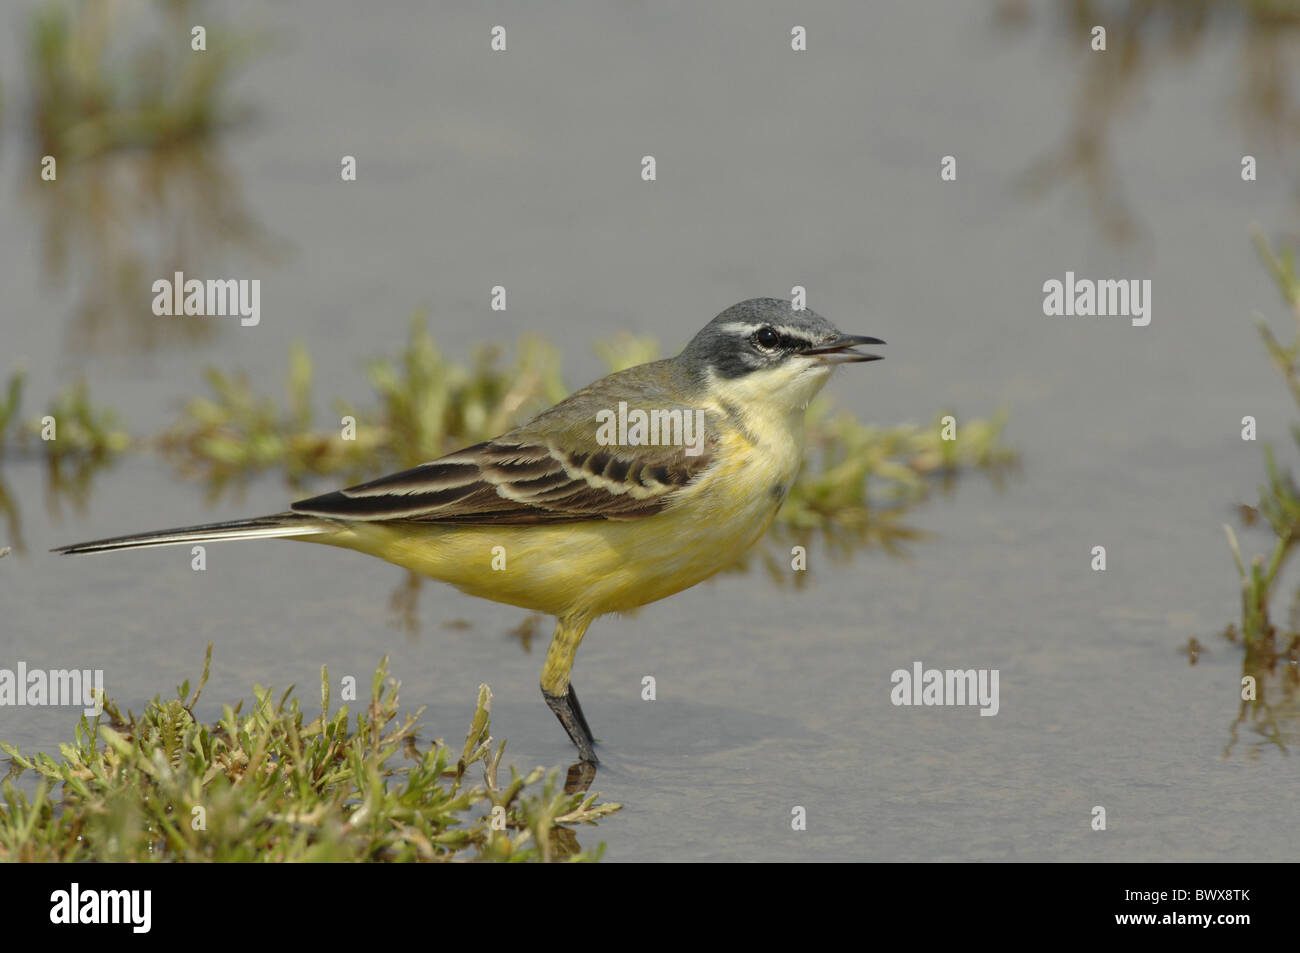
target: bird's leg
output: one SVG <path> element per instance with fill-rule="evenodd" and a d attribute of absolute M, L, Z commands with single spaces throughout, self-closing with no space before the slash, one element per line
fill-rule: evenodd
<path fill-rule="evenodd" d="M 568 692 L 573 712 L 576 717 L 578 723 L 588 738 L 592 738 L 593 735 L 581 706 L 579 699 L 576 693 L 576 688 L 570 680 Z"/>
<path fill-rule="evenodd" d="M 594 764 L 599 763 L 594 751 L 595 742 L 570 681 L 570 676 L 575 654 L 590 622 L 588 618 L 560 618 L 548 650 L 541 678 L 541 687 L 545 699 L 577 749 L 582 760 Z"/>
<path fill-rule="evenodd" d="M 571 688 L 561 695 L 557 695 L 543 689 L 543 693 L 547 703 L 565 729 L 576 748 L 582 761 L 597 765 L 599 761 L 594 751 L 594 741 L 588 728 L 584 728 L 571 703 L 572 695 Z"/>

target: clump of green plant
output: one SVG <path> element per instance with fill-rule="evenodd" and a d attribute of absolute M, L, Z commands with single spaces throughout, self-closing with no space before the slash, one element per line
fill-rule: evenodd
<path fill-rule="evenodd" d="M 1000 442 L 1006 414 L 1000 412 L 991 419 L 963 421 L 959 439 L 954 425 L 953 439 L 944 439 L 943 412 L 929 426 L 904 425 L 881 427 L 866 425 L 847 412 L 834 413 L 830 398 L 820 397 L 810 406 L 808 425 L 809 460 L 781 510 L 780 519 L 793 528 L 862 527 L 871 522 L 873 509 L 910 505 L 928 496 L 935 476 L 950 478 L 967 469 L 982 469 L 998 475 L 1015 463 L 1016 454 Z"/>
<path fill-rule="evenodd" d="M 47 439 L 44 418 L 28 422 L 28 431 L 41 438 L 48 456 L 56 458 L 72 454 L 85 454 L 99 459 L 124 451 L 132 444 L 129 433 L 120 427 L 117 414 L 110 409 L 94 404 L 90 399 L 85 379 L 80 379 L 54 397 L 44 417 L 52 418 L 53 435 Z"/>
<path fill-rule="evenodd" d="M 270 690 L 256 686 L 251 710 L 226 705 L 216 724 L 201 724 L 194 712 L 210 669 L 211 645 L 194 694 L 185 681 L 174 700 L 151 702 L 141 718 L 125 715 L 106 700 L 103 715 L 81 719 L 74 743 L 60 745 L 61 758 L 22 755 L 12 744 L 0 743 L 11 760 L 10 775 L 0 785 L 0 861 L 507 861 L 598 860 L 604 846 L 584 851 L 573 832 L 619 809 L 619 804 L 597 803 L 598 795 L 561 791 L 557 774 L 538 768 L 522 776 L 512 766 L 508 782 L 500 778 L 505 742 L 494 745 L 490 732 L 491 692 L 480 685 L 476 710 L 464 744 L 455 748 L 438 739 L 422 747 L 418 739 L 418 712 L 398 719 L 398 684 L 388 677 L 386 658 L 373 674 L 370 703 L 353 715 L 345 705 L 331 713 L 329 673 L 321 668 L 321 714 L 308 722 L 290 688 L 277 701 Z M 11 775 L 33 770 L 40 778 L 33 793 L 21 791 Z M 473 784 L 469 773 L 480 765 L 483 781 Z"/>
<path fill-rule="evenodd" d="M 1273 447 L 1265 444 L 1264 449 L 1267 483 L 1261 486 L 1258 507 L 1246 509 L 1248 521 L 1255 522 L 1262 517 L 1276 537 L 1269 557 L 1255 556 L 1247 566 L 1231 527 L 1225 526 L 1233 556 L 1242 582 L 1242 613 L 1240 636 L 1248 652 L 1255 653 L 1272 667 L 1280 656 L 1276 649 L 1277 631 L 1270 619 L 1269 610 L 1272 592 L 1284 567 L 1300 539 L 1300 493 L 1290 472 L 1279 467 Z M 1289 248 L 1276 255 L 1263 237 L 1257 234 L 1254 239 L 1261 258 L 1269 270 L 1296 322 L 1293 339 L 1290 344 L 1282 344 L 1262 317 L 1257 318 L 1258 329 L 1272 362 L 1286 382 L 1296 404 L 1300 409 L 1300 280 L 1297 276 L 1293 252 Z M 1292 424 L 1292 437 L 1300 447 L 1300 425 Z"/>
<path fill-rule="evenodd" d="M 49 458 L 78 454 L 105 457 L 124 451 L 131 446 L 130 434 L 120 427 L 118 415 L 110 409 L 91 402 L 85 379 L 80 379 L 54 396 L 42 417 L 30 419 L 17 427 L 26 373 L 21 369 L 11 374 L 4 388 L 4 395 L 0 400 L 0 459 L 7 449 L 24 443 L 27 438 L 35 437 L 41 440 L 43 453 Z"/>
<path fill-rule="evenodd" d="M 417 314 L 412 320 L 409 344 L 396 361 L 377 359 L 369 363 L 369 377 L 380 403 L 378 421 L 382 434 L 393 443 L 394 463 L 410 467 L 462 446 L 495 437 L 520 421 L 564 398 L 569 392 L 560 375 L 560 356 L 555 347 L 540 337 L 529 335 L 520 339 L 514 364 L 507 369 L 499 368 L 500 349 L 491 345 L 477 349 L 468 369 L 443 357 L 427 330 L 424 314 Z"/>
<path fill-rule="evenodd" d="M 808 573 L 790 573 L 789 556 L 791 544 L 807 547 L 817 538 L 823 542 L 833 559 L 846 560 L 862 545 L 876 545 L 895 555 L 903 555 L 906 544 L 924 536 L 905 522 L 909 508 L 925 500 L 937 484 L 949 488 L 962 472 L 981 471 L 998 481 L 1018 464 L 1017 455 L 1001 441 L 1006 415 L 1001 410 L 989 419 L 962 420 L 950 439 L 944 439 L 946 413 L 939 413 L 929 426 L 906 424 L 889 427 L 868 426 L 846 411 L 835 411 L 831 398 L 822 396 L 810 404 L 808 416 L 808 458 L 778 514 L 772 531 L 754 554 L 774 584 L 801 587 L 808 581 Z M 737 571 L 748 570 L 748 557 L 737 564 Z"/>
<path fill-rule="evenodd" d="M 1274 534 L 1272 552 L 1245 560 L 1231 526 L 1224 527 L 1241 583 L 1241 621 L 1228 626 L 1223 635 L 1231 642 L 1240 642 L 1245 652 L 1243 672 L 1250 677 L 1251 697 L 1243 697 L 1237 725 L 1252 715 L 1267 740 L 1286 751 L 1279 711 L 1269 700 L 1267 675 L 1282 675 L 1282 703 L 1295 715 L 1296 689 L 1300 684 L 1300 588 L 1293 594 L 1289 625 L 1281 633 L 1269 613 L 1283 570 L 1300 541 L 1300 492 L 1290 471 L 1279 466 L 1273 446 L 1264 445 L 1267 482 L 1260 487 L 1258 506 L 1241 508 L 1248 526 L 1263 520 Z M 1283 345 L 1263 318 L 1257 317 L 1257 327 L 1271 360 L 1284 379 L 1296 403 L 1300 408 L 1300 279 L 1296 271 L 1293 250 L 1285 249 L 1278 255 L 1261 235 L 1255 234 L 1256 248 L 1296 321 L 1291 343 Z M 1300 447 L 1300 425 L 1291 425 L 1292 438 Z"/>
<path fill-rule="evenodd" d="M 34 12 L 29 29 L 29 74 L 34 97 L 32 116 L 42 154 L 55 156 L 60 163 L 74 163 L 124 149 L 156 149 L 203 139 L 240 117 L 237 111 L 225 103 L 225 89 L 236 65 L 248 57 L 252 46 L 247 39 L 222 34 L 209 17 L 198 18 L 198 5 L 184 0 L 151 3 L 142 8 L 87 0 L 47 0 Z M 191 50 L 191 26 L 199 21 L 209 25 L 204 51 Z"/>
<path fill-rule="evenodd" d="M 202 478 L 215 494 L 231 482 L 267 469 L 282 468 L 290 485 L 299 486 L 308 475 L 333 475 L 350 480 L 415 465 L 506 431 L 515 421 L 562 399 L 568 393 L 559 374 L 559 357 L 554 347 L 538 337 L 523 337 L 512 366 L 500 366 L 501 350 L 493 345 L 478 349 L 469 368 L 444 358 L 428 331 L 425 316 L 417 313 L 412 320 L 408 344 L 396 359 L 376 358 L 367 367 L 377 406 L 363 412 L 344 400 L 333 401 L 339 425 L 317 430 L 313 409 L 313 374 L 311 358 L 300 344 L 291 349 L 284 408 L 271 397 L 256 394 L 245 375 L 228 375 L 211 367 L 205 374 L 213 396 L 189 399 L 178 422 L 161 435 L 160 444 L 186 475 Z"/>

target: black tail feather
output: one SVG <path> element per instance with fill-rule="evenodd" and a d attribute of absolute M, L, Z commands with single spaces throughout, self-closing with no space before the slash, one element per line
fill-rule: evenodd
<path fill-rule="evenodd" d="M 263 538 L 280 538 L 313 534 L 325 531 L 329 523 L 321 518 L 292 513 L 281 513 L 258 518 L 214 523 L 103 539 L 57 547 L 50 551 L 64 554 L 79 554 L 109 552 L 117 550 L 234 539 Z"/>

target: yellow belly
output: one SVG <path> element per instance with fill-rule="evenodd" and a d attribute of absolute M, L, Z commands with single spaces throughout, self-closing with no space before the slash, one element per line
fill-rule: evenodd
<path fill-rule="evenodd" d="M 755 446 L 737 434 L 724 438 L 715 464 L 657 515 L 629 522 L 603 521 L 531 526 L 459 526 L 407 523 L 354 522 L 336 532 L 301 539 L 359 550 L 458 587 L 469 594 L 558 616 L 597 616 L 641 606 L 681 591 L 717 573 L 740 557 L 768 528 L 799 468 L 802 440 L 792 439 Z"/>

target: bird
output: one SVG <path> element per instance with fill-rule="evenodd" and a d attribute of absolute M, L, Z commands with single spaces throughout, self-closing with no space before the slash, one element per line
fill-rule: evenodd
<path fill-rule="evenodd" d="M 771 525 L 802 465 L 807 407 L 838 365 L 881 359 L 856 347 L 886 343 L 875 337 L 842 333 L 823 316 L 779 298 L 754 298 L 730 306 L 707 323 L 676 357 L 633 366 L 599 379 L 507 433 L 409 469 L 291 504 L 289 510 L 267 516 L 142 533 L 56 547 L 53 552 L 71 555 L 235 539 L 274 538 L 318 543 L 355 550 L 444 582 L 475 596 L 551 615 L 557 620 L 540 678 L 543 697 L 576 748 L 581 762 L 597 765 L 596 742 L 571 680 L 575 655 L 591 623 L 600 616 L 632 610 L 695 585 L 734 563 Z"/>

